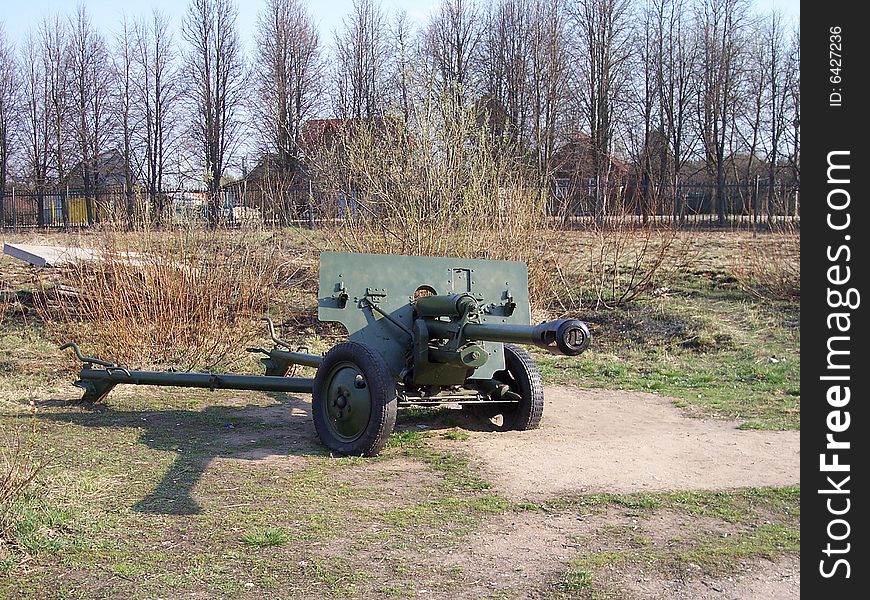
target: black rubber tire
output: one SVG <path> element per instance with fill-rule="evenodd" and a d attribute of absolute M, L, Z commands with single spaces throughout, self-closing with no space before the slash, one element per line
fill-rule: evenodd
<path fill-rule="evenodd" d="M 462 406 L 465 411 L 483 421 L 488 422 L 492 429 L 501 431 L 514 430 L 528 430 L 538 428 L 543 414 L 544 402 L 543 386 L 540 374 L 531 356 L 523 349 L 515 345 L 506 343 L 504 349 L 506 369 L 495 373 L 493 378 L 509 385 L 512 390 L 521 396 L 519 403 L 505 404 L 469 404 Z M 501 423 L 494 421 L 501 414 Z"/>
<path fill-rule="evenodd" d="M 312 396 L 312 414 L 315 428 L 322 443 L 338 454 L 358 456 L 373 456 L 378 454 L 385 446 L 395 426 L 397 411 L 397 397 L 396 384 L 381 354 L 364 344 L 349 341 L 338 344 L 327 352 L 315 375 Z M 357 438 L 343 440 L 334 433 L 334 426 L 329 423 L 325 385 L 328 386 L 334 370 L 346 367 L 351 364 L 363 378 L 368 389 L 371 403 L 368 423 Z"/>

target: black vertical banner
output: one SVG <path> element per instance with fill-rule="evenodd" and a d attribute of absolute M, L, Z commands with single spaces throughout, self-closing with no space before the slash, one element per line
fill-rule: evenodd
<path fill-rule="evenodd" d="M 866 211 L 868 176 L 866 128 L 870 106 L 866 80 L 869 62 L 867 20 L 858 14 L 862 3 L 818 2 L 801 4 L 801 232 L 802 239 L 801 463 L 801 584 L 804 597 L 865 598 L 870 591 L 869 533 L 865 525 L 868 507 L 868 474 L 865 461 L 868 451 L 867 377 L 870 367 L 862 347 L 867 341 L 865 319 L 867 252 L 870 224 Z"/>

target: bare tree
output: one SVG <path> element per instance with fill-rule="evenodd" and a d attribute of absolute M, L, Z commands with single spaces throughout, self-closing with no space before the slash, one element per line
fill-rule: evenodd
<path fill-rule="evenodd" d="M 557 126 L 564 113 L 568 96 L 568 56 L 565 33 L 566 16 L 562 0 L 503 0 L 487 14 L 481 45 L 479 65 L 482 88 L 490 125 L 496 138 L 502 141 L 502 151 L 525 156 L 541 176 L 541 185 L 545 184 L 557 140 Z"/>
<path fill-rule="evenodd" d="M 49 99 L 49 83 L 42 54 L 42 44 L 30 31 L 22 51 L 21 67 L 23 84 L 22 91 L 22 103 L 23 107 L 22 130 L 26 157 L 25 164 L 25 173 L 33 184 L 37 199 L 37 224 L 41 227 L 45 225 L 45 209 L 44 198 L 48 180 L 49 156 L 49 145 L 51 137 L 51 123 Z"/>
<path fill-rule="evenodd" d="M 697 82 L 694 76 L 699 47 L 692 38 L 690 21 L 685 0 L 653 0 L 657 33 L 657 49 L 656 54 L 657 72 L 656 79 L 660 110 L 659 128 L 667 138 L 668 144 L 661 149 L 662 153 L 659 159 L 663 172 L 668 174 L 674 221 L 682 217 L 679 202 L 681 172 L 691 156 L 697 144 L 691 136 L 691 126 L 697 94 Z"/>
<path fill-rule="evenodd" d="M 59 183 L 68 171 L 67 161 L 70 148 L 70 126 L 69 69 L 70 63 L 67 37 L 68 33 L 59 16 L 55 15 L 52 19 L 47 18 L 43 20 L 40 32 L 40 42 L 43 65 L 42 69 L 46 83 L 44 97 L 47 104 L 47 115 L 51 125 L 51 142 L 53 165 L 55 172 L 55 181 Z M 69 205 L 64 193 L 61 204 L 64 227 L 69 227 L 70 223 Z M 44 221 L 44 214 L 40 212 L 40 219 Z M 48 185 L 46 180 L 42 186 Z"/>
<path fill-rule="evenodd" d="M 755 178 L 760 176 L 759 170 L 763 168 L 764 158 L 760 156 L 766 148 L 769 153 L 771 85 L 771 52 L 766 24 L 762 22 L 753 23 L 750 34 L 747 38 L 744 62 L 739 83 L 740 89 L 737 93 L 734 128 L 740 146 L 734 147 L 730 162 L 735 184 L 744 184 L 739 186 L 743 198 L 743 188 L 750 189 L 750 184 Z"/>
<path fill-rule="evenodd" d="M 385 91 L 388 85 L 386 20 L 376 0 L 354 0 L 352 13 L 344 22 L 343 31 L 335 35 L 335 53 L 334 86 L 336 93 L 334 100 L 336 114 L 342 118 L 370 119 L 382 116 L 386 108 Z"/>
<path fill-rule="evenodd" d="M 568 66 L 569 56 L 565 32 L 566 16 L 563 0 L 535 0 L 532 14 L 531 39 L 530 88 L 529 92 L 531 107 L 532 138 L 536 152 L 538 172 L 544 177 L 549 176 L 545 171 L 552 169 L 552 160 L 556 146 L 560 118 L 564 118 L 569 92 L 569 71 Z"/>
<path fill-rule="evenodd" d="M 2 22 L 0 22 L 0 230 L 5 226 L 5 193 L 7 181 L 9 160 L 12 150 L 12 131 L 18 107 L 18 91 L 19 85 L 17 67 L 13 49 L 7 41 Z"/>
<path fill-rule="evenodd" d="M 109 89 L 109 80 L 111 76 L 104 39 L 94 28 L 84 5 L 79 5 L 74 17 L 70 21 L 70 44 L 69 49 L 71 85 L 75 115 L 74 124 L 77 143 L 77 156 L 83 184 L 88 223 L 93 224 L 98 215 L 96 209 L 101 185 L 100 176 L 100 155 L 110 132 Z"/>
<path fill-rule="evenodd" d="M 192 135 L 205 167 L 208 187 L 208 214 L 210 226 L 216 227 L 221 219 L 220 191 L 222 178 L 235 141 L 235 135 L 240 123 L 239 111 L 243 98 L 243 86 L 246 74 L 236 25 L 237 9 L 231 0 L 192 0 L 183 27 L 183 36 L 190 46 L 187 62 L 187 71 L 192 80 L 189 94 L 193 104 Z"/>
<path fill-rule="evenodd" d="M 410 122 L 413 99 L 414 71 L 412 64 L 413 58 L 412 34 L 406 12 L 402 11 L 396 17 L 392 25 L 391 36 L 395 50 L 395 57 L 393 63 L 393 89 L 395 93 L 394 103 L 402 117 L 403 121 L 406 125 Z"/>
<path fill-rule="evenodd" d="M 482 23 L 479 12 L 470 0 L 446 0 L 440 4 L 439 12 L 430 19 L 425 34 L 426 53 L 431 63 L 431 74 L 434 92 L 449 98 L 454 106 L 462 107 L 476 95 L 478 80 L 476 69 L 482 36 Z M 521 78 L 525 74 L 518 69 L 517 78 Z"/>
<path fill-rule="evenodd" d="M 128 228 L 132 229 L 134 225 L 135 209 L 134 184 L 134 137 L 137 127 L 135 108 L 137 101 L 135 94 L 136 68 L 134 60 L 135 44 L 133 33 L 125 15 L 121 24 L 121 28 L 116 36 L 114 51 L 112 55 L 113 83 L 114 81 L 113 94 L 114 117 L 118 125 L 118 134 L 120 138 L 121 156 L 123 164 L 125 205 Z"/>
<path fill-rule="evenodd" d="M 626 69 L 630 52 L 630 34 L 629 25 L 631 4 L 629 0 L 576 0 L 572 7 L 573 25 L 577 32 L 578 58 L 581 108 L 589 128 L 592 169 L 595 179 L 595 222 L 601 224 L 606 213 L 610 193 L 611 159 L 613 148 L 616 115 L 623 85 L 628 79 Z"/>
<path fill-rule="evenodd" d="M 796 74 L 790 59 L 781 15 L 773 12 L 766 24 L 764 38 L 767 43 L 769 62 L 768 71 L 770 79 L 768 94 L 770 104 L 769 117 L 770 140 L 768 158 L 768 225 L 772 226 L 773 212 L 776 203 L 778 185 L 779 163 L 784 136 L 784 132 L 789 125 L 789 119 L 791 106 L 792 82 Z"/>
<path fill-rule="evenodd" d="M 488 105 L 489 121 L 496 139 L 503 141 L 505 149 L 519 152 L 527 140 L 523 139 L 527 133 L 530 119 L 530 111 L 532 35 L 532 10 L 529 0 L 501 0 L 487 15 L 485 28 L 482 32 L 481 59 L 484 95 Z M 449 12 L 445 11 L 448 18 L 447 24 L 430 25 L 430 38 L 451 40 L 451 36 L 443 30 L 449 29 Z M 442 50 L 440 42 L 432 45 L 437 58 L 445 54 L 451 55 L 450 49 Z M 449 65 L 442 76 L 451 77 Z M 433 30 L 442 34 L 433 37 Z"/>
<path fill-rule="evenodd" d="M 633 201 L 639 204 L 644 224 L 648 222 L 650 212 L 654 210 L 658 199 L 658 184 L 661 177 L 660 153 L 657 148 L 662 142 L 662 134 L 658 127 L 661 113 L 658 94 L 656 65 L 658 60 L 659 32 L 656 26 L 656 15 L 654 6 L 647 4 L 640 11 L 632 38 L 635 46 L 632 59 L 632 77 L 628 92 L 631 106 L 630 115 L 631 123 L 628 128 L 629 152 L 633 159 L 635 174 L 638 184 Z"/>
<path fill-rule="evenodd" d="M 289 185 L 300 164 L 299 142 L 303 122 L 314 113 L 320 89 L 321 66 L 317 29 L 300 0 L 267 0 L 264 10 L 261 14 L 256 38 L 257 54 L 255 73 L 256 99 L 254 110 L 266 152 L 275 152 L 278 184 L 283 188 Z"/>
<path fill-rule="evenodd" d="M 715 184 L 715 203 L 717 208 L 719 225 L 724 225 L 726 221 L 726 175 L 725 168 L 733 137 L 740 90 L 741 61 L 743 57 L 743 37 L 747 16 L 746 0 L 703 0 L 696 9 L 701 48 L 701 54 L 699 64 L 700 99 L 698 110 L 700 134 L 704 149 L 707 169 Z"/>
<path fill-rule="evenodd" d="M 167 17 L 155 9 L 148 21 L 140 21 L 136 27 L 136 52 L 135 57 L 138 79 L 136 90 L 139 105 L 138 118 L 140 124 L 138 136 L 144 145 L 144 164 L 143 173 L 153 218 L 158 225 L 165 215 L 166 201 L 164 182 L 168 161 L 177 129 L 174 124 L 181 92 L 175 51 Z M 196 100 L 196 120 L 207 111 L 213 115 L 225 101 L 217 99 L 221 94 L 216 72 L 222 63 L 213 56 L 197 54 L 195 58 L 200 61 L 198 70 L 192 70 L 198 77 L 193 83 Z M 214 122 L 211 128 L 194 128 L 196 141 L 204 152 L 206 162 L 224 156 L 220 149 L 213 155 L 203 144 L 226 143 L 222 140 L 205 141 L 222 134 L 220 128 L 214 129 Z M 215 52 L 210 39 L 204 38 L 205 45 L 197 48 L 197 52 Z M 235 96 L 237 92 L 234 88 L 223 93 Z M 203 81 L 198 78 L 210 75 L 213 81 Z M 207 27 L 200 35 L 210 35 Z M 239 58 L 230 56 L 231 61 Z"/>
<path fill-rule="evenodd" d="M 800 56 L 800 31 L 796 27 L 791 36 L 787 68 L 787 75 L 784 87 L 787 89 L 787 101 L 790 106 L 790 112 L 791 124 L 785 124 L 784 130 L 790 150 L 788 161 L 795 184 L 799 187 L 800 181 Z"/>

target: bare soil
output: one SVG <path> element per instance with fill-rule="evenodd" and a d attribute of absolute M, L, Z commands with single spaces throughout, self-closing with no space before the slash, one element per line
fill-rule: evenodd
<path fill-rule="evenodd" d="M 800 451 L 798 431 L 771 431 L 739 430 L 737 422 L 689 418 L 668 398 L 646 393 L 563 387 L 546 387 L 546 403 L 541 427 L 537 430 L 521 432 L 472 432 L 464 448 L 480 462 L 484 475 L 503 493 L 514 500 L 541 500 L 555 496 L 599 492 L 633 492 L 699 489 L 716 490 L 746 487 L 791 485 L 799 482 Z"/>
<path fill-rule="evenodd" d="M 437 558 L 474 575 L 456 597 L 473 598 L 502 595 L 512 598 L 542 598 L 551 596 L 553 581 L 558 579 L 567 561 L 597 552 L 630 550 L 632 541 L 620 538 L 619 530 L 631 531 L 650 540 L 649 552 L 671 548 L 697 535 L 733 535 L 740 528 L 720 520 L 690 517 L 666 510 L 639 519 L 633 515 L 611 510 L 603 514 L 511 514 L 489 521 L 483 529 L 470 535 L 466 547 Z M 772 560 L 762 558 L 740 563 L 734 572 L 720 576 L 704 576 L 696 565 L 688 565 L 684 571 L 669 570 L 667 565 L 635 560 L 621 563 L 616 559 L 595 573 L 597 595 L 628 600 L 670 599 L 687 600 L 737 600 L 798 599 L 800 590 L 799 558 L 787 553 Z M 573 596 L 585 597 L 589 595 L 581 590 Z"/>
<path fill-rule="evenodd" d="M 707 489 L 712 490 L 759 486 L 781 486 L 799 483 L 799 431 L 746 431 L 738 429 L 738 423 L 690 418 L 671 399 L 647 393 L 548 386 L 543 422 L 539 430 L 520 432 L 470 431 L 463 448 L 499 492 L 514 500 L 538 501 L 560 496 L 599 492 L 630 493 L 634 492 Z M 525 598 L 547 597 L 547 584 L 556 578 L 568 559 L 606 550 L 614 528 L 640 529 L 655 548 L 667 548 L 699 533 L 726 536 L 735 534 L 737 527 L 719 520 L 660 511 L 639 521 L 633 515 L 611 510 L 604 514 L 509 514 L 488 522 L 484 528 L 468 537 L 468 546 L 443 558 L 467 571 L 477 573 L 463 592 L 468 598 L 497 594 Z M 773 560 L 744 561 L 735 572 L 717 578 L 690 572 L 673 573 L 658 566 L 634 562 L 606 566 L 596 575 L 598 592 L 603 588 L 622 598 L 732 599 L 799 598 L 800 572 L 798 556 L 782 555 Z M 469 419 L 464 415 L 456 415 L 458 421 Z"/>

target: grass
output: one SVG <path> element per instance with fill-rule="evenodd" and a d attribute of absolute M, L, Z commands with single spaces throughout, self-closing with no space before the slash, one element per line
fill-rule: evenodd
<path fill-rule="evenodd" d="M 689 414 L 740 421 L 746 429 L 798 429 L 800 424 L 800 306 L 794 294 L 799 235 L 701 234 L 662 235 L 662 241 L 628 230 L 603 235 L 563 232 L 560 246 L 547 273 L 536 273 L 538 297 L 547 300 L 535 308 L 535 320 L 563 313 L 587 319 L 593 327 L 593 346 L 581 357 L 571 358 L 535 353 L 545 382 L 656 392 L 676 398 Z M 140 282 L 109 260 L 109 273 L 124 285 L 104 285 L 83 273 L 73 273 L 99 297 L 103 288 L 115 290 L 98 308 L 107 316 L 97 328 L 83 322 L 71 308 L 55 304 L 40 311 L 58 321 L 44 325 L 31 317 L 24 327 L 19 318 L 7 316 L 0 338 L 0 349 L 28 354 L 21 360 L 0 359 L 0 381 L 20 395 L 58 379 L 40 360 L 59 370 L 74 366 L 69 358 L 57 356 L 54 343 L 89 335 L 86 350 L 126 363 L 228 368 L 257 372 L 261 367 L 254 356 L 238 351 L 245 345 L 269 345 L 258 314 L 270 308 L 284 338 L 301 340 L 316 352 L 324 351 L 340 338 L 340 331 L 315 322 L 316 259 L 310 245 L 327 249 L 330 239 L 321 232 L 288 231 L 228 233 L 210 240 L 186 232 L 161 237 L 153 232 L 134 236 L 121 245 L 116 236 L 91 236 L 76 243 L 119 245 L 138 251 L 154 247 L 156 254 L 150 271 L 165 291 L 160 295 L 142 296 Z M 616 290 L 630 287 L 637 276 L 646 283 L 632 301 L 607 309 L 593 309 L 597 298 L 622 293 L 597 290 L 610 277 Z M 10 263 L 15 281 L 5 284 L 16 288 L 33 286 L 31 275 Z M 176 246 L 184 249 L 181 259 L 194 266 L 178 270 L 165 259 Z M 108 318 L 123 307 L 126 297 L 136 297 L 140 313 Z M 214 321 L 233 306 L 243 307 L 232 327 Z M 166 313 L 189 315 L 170 328 L 155 324 Z M 187 335 L 193 331 L 225 331 L 220 339 Z M 184 311 L 188 304 L 206 307 L 218 302 L 220 311 Z M 635 268 L 633 257 L 645 251 L 652 255 Z M 245 252 L 221 252 L 218 241 L 231 250 L 245 245 Z M 227 279 L 243 282 L 230 291 L 222 283 Z M 760 276 L 772 283 L 762 291 L 757 283 Z M 194 282 L 202 297 L 186 295 Z M 616 243 L 618 254 L 598 247 Z M 219 268 L 203 269 L 212 260 Z M 42 285 L 51 286 L 56 282 L 49 277 Z M 124 325 L 131 318 L 139 325 Z"/>
<path fill-rule="evenodd" d="M 575 515 L 601 523 L 600 541 L 623 544 L 624 548 L 590 546 L 589 560 L 566 555 L 565 574 L 552 581 L 552 594 L 601 589 L 601 569 L 619 559 L 625 566 L 653 562 L 664 570 L 689 561 L 709 569 L 739 569 L 747 557 L 793 552 L 800 493 L 798 488 L 763 488 L 722 492 L 596 494 L 553 499 L 537 504 L 512 501 L 498 494 L 467 457 L 452 450 L 441 429 L 397 431 L 387 450 L 377 459 L 330 458 L 316 445 L 294 445 L 292 424 L 269 421 L 269 407 L 275 400 L 263 394 L 245 398 L 242 404 L 231 395 L 173 391 L 163 395 L 118 395 L 110 412 L 91 412 L 67 406 L 39 405 L 35 420 L 43 450 L 54 457 L 38 485 L 20 506 L 20 545 L 38 569 L 20 578 L 17 558 L 4 561 L 0 595 L 31 597 L 50 586 L 58 596 L 108 593 L 139 598 L 156 594 L 185 595 L 195 591 L 216 596 L 282 593 L 304 597 L 410 597 L 422 588 L 447 597 L 480 577 L 476 570 L 438 557 L 462 552 L 473 535 L 493 519 L 520 521 L 540 515 Z M 663 513 L 684 514 L 679 555 L 652 556 L 661 547 L 644 541 L 647 531 L 628 533 L 611 523 L 617 515 L 631 514 L 641 526 Z M 693 538 L 698 518 L 747 531 L 743 539 Z M 248 461 L 247 452 L 284 446 L 275 461 Z M 0 425 L 17 423 L 28 411 L 7 406 L 0 415 Z M 773 525 L 749 534 L 762 517 Z M 411 465 L 418 465 L 422 475 L 408 480 Z M 191 512 L 185 499 L 192 498 L 199 511 Z"/>
<path fill-rule="evenodd" d="M 800 401 L 799 306 L 788 302 L 760 302 L 744 293 L 734 284 L 714 279 L 682 276 L 673 278 L 667 293 L 626 308 L 582 314 L 593 325 L 593 343 L 585 354 L 575 358 L 536 353 L 535 357 L 544 378 L 551 382 L 659 393 L 677 398 L 682 406 L 694 415 L 742 421 L 741 426 L 748 429 L 798 429 L 800 425 Z"/>
<path fill-rule="evenodd" d="M 718 491 L 696 491 L 650 492 L 627 494 L 604 493 L 562 497 L 548 500 L 536 508 L 546 510 L 562 511 L 573 508 L 585 511 L 593 511 L 613 506 L 636 511 L 670 509 L 693 515 L 714 517 L 732 523 L 743 521 L 757 513 L 760 506 L 785 517 L 799 517 L 800 488 L 796 485 L 777 488 L 747 488 L 738 490 Z"/>
<path fill-rule="evenodd" d="M 278 528 L 268 528 L 264 529 L 258 529 L 242 536 L 241 539 L 244 544 L 248 546 L 258 548 L 283 545 L 290 541 L 290 537 L 284 529 Z"/>
<path fill-rule="evenodd" d="M 569 595 L 597 598 L 611 597 L 616 592 L 621 571 L 642 570 L 649 579 L 650 573 L 677 574 L 681 578 L 713 578 L 735 573 L 759 558 L 774 559 L 784 554 L 800 553 L 799 503 L 800 491 L 797 486 L 780 488 L 754 488 L 724 492 L 692 492 L 621 495 L 603 495 L 572 499 L 576 506 L 593 506 L 601 512 L 626 506 L 643 507 L 629 524 L 604 526 L 592 536 L 578 538 L 580 549 L 578 557 L 570 560 L 557 589 Z M 649 533 L 657 539 L 647 536 L 646 519 L 662 512 L 678 514 L 676 521 L 683 525 Z M 695 524 L 694 518 L 706 517 L 705 521 Z"/>
<path fill-rule="evenodd" d="M 410 597 L 429 593 L 446 598 L 473 589 L 483 597 L 511 597 L 517 589 L 489 588 L 484 578 L 501 579 L 501 565 L 458 561 L 478 544 L 478 535 L 536 519 L 566 518 L 574 541 L 550 557 L 548 576 L 528 590 L 543 596 L 611 597 L 621 593 L 619 571 L 645 570 L 660 578 L 711 576 L 739 572 L 750 560 L 798 552 L 801 491 L 797 487 L 623 494 L 590 494 L 523 503 L 503 497 L 463 451 L 470 434 L 449 421 L 454 410 L 420 407 L 402 411 L 384 454 L 374 459 L 333 458 L 315 441 L 305 403 L 284 394 L 117 389 L 108 411 L 91 411 L 63 403 L 75 397 L 72 360 L 56 352 L 51 329 L 16 304 L 0 326 L 0 431 L 28 424 L 39 437 L 33 458 L 51 460 L 37 481 L 15 504 L 14 545 L 0 546 L 0 597 L 42 597 L 48 589 L 56 597 L 128 596 L 134 598 L 177 596 Z M 651 391 L 675 397 L 689 414 L 740 420 L 744 428 L 799 428 L 799 304 L 769 297 L 769 289 L 749 291 L 721 257 L 734 253 L 734 239 L 711 235 L 689 269 L 682 264 L 657 273 L 649 290 L 626 305 L 606 310 L 566 310 L 590 321 L 595 333 L 592 348 L 579 359 L 536 355 L 546 382 Z M 275 290 L 282 313 L 282 337 L 307 340 L 317 352 L 329 347 L 336 333 L 314 324 L 312 266 L 302 266 Z M 581 280 L 585 262 L 562 264 L 566 281 Z M 240 357 L 239 368 L 259 371 L 254 357 Z M 566 236 L 567 243 L 582 243 L 582 235 Z M 663 531 L 657 523 L 664 518 L 673 522 Z M 302 241 L 281 238 L 285 248 Z"/>

